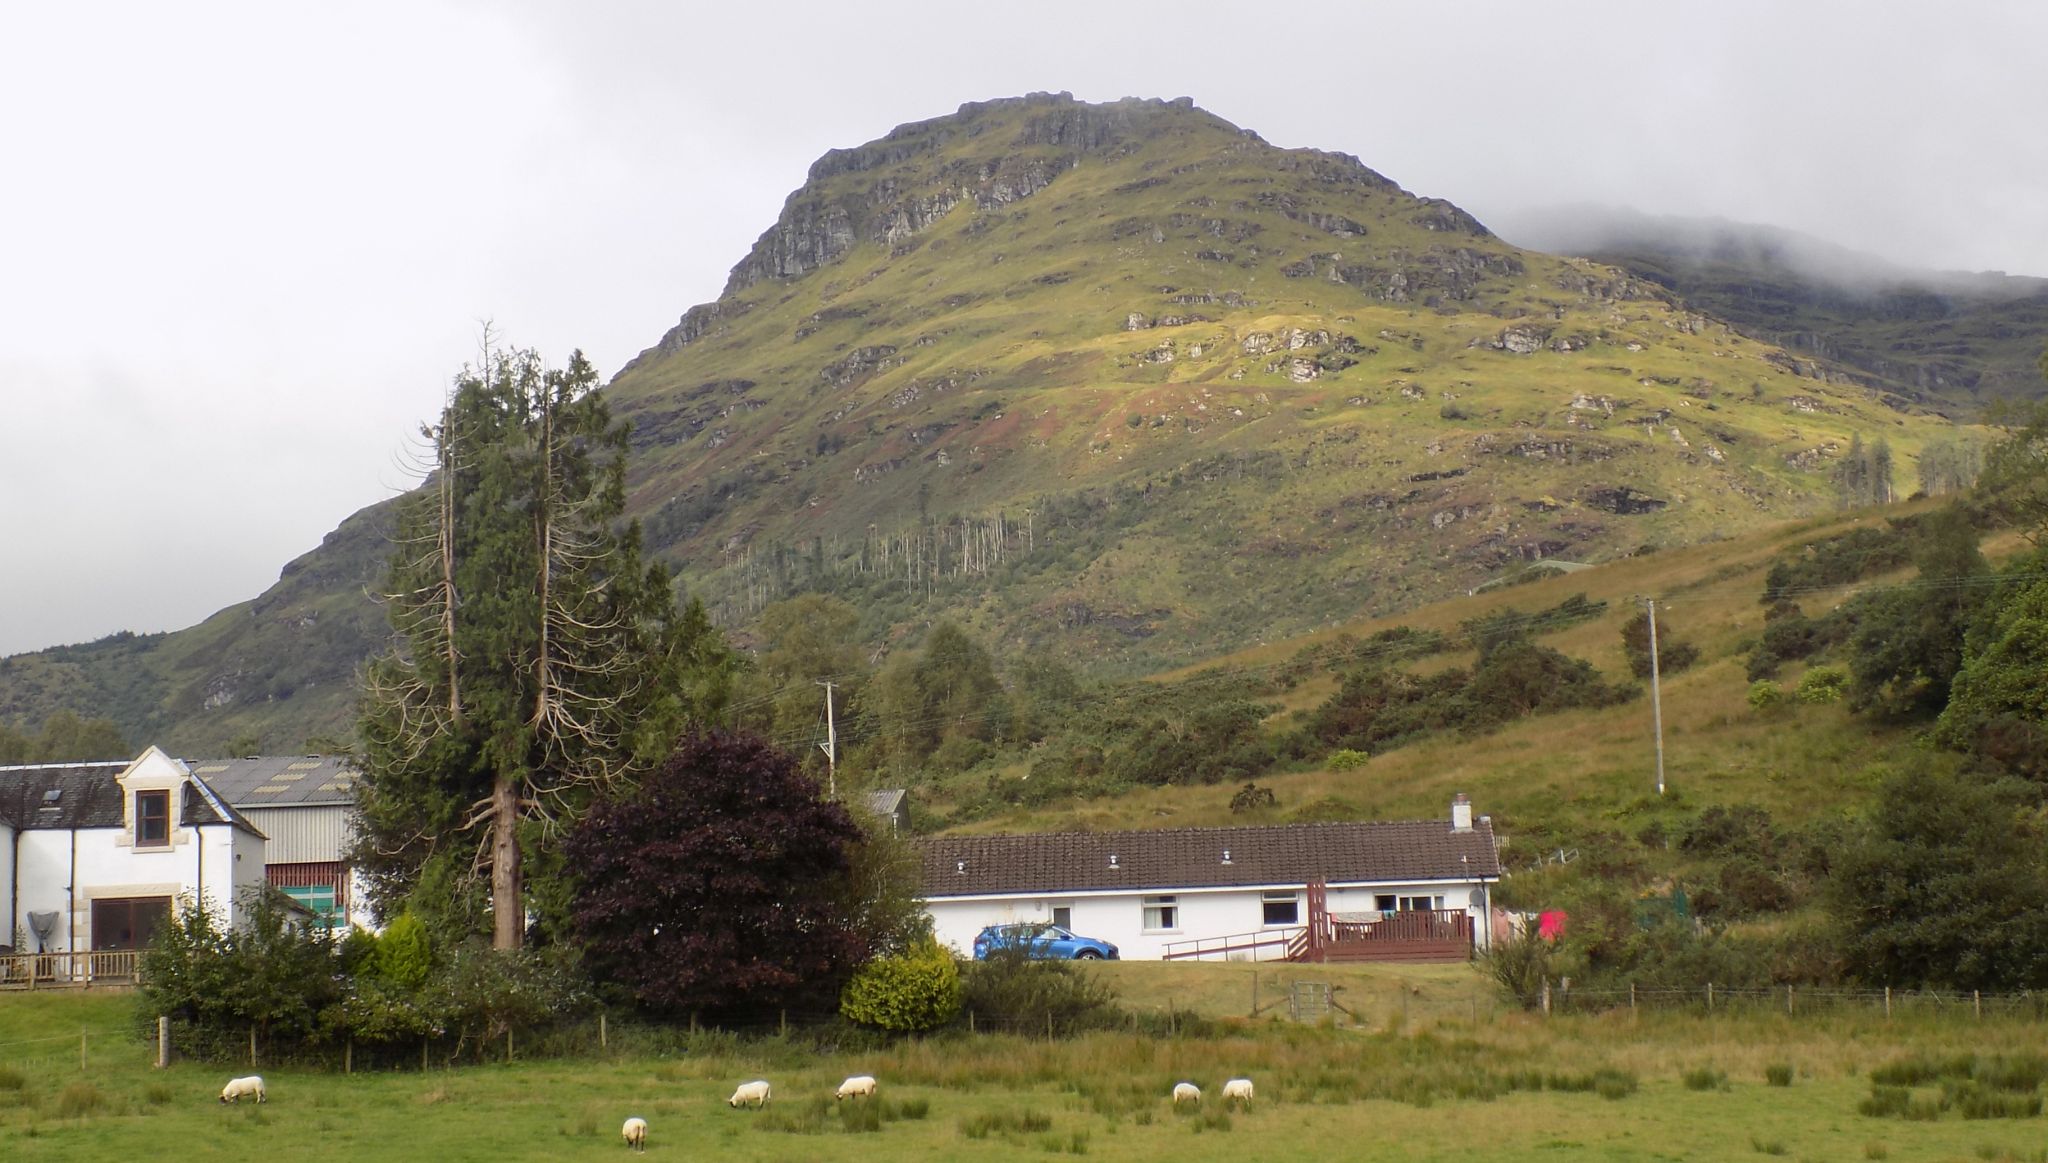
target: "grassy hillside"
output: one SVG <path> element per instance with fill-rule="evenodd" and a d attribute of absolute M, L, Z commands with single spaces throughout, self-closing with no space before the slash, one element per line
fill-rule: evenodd
<path fill-rule="evenodd" d="M 1464 622 L 1508 609 L 1539 612 L 1579 594 L 1608 604 L 1600 616 L 1539 633 L 1541 643 L 1595 663 L 1610 680 L 1628 681 L 1620 631 L 1641 595 L 1656 596 L 1663 632 L 1699 646 L 1702 660 L 1662 683 L 1667 792 L 1656 795 L 1654 738 L 1649 698 L 1522 719 L 1482 735 L 1448 732 L 1376 754 L 1353 770 L 1333 770 L 1320 758 L 1256 776 L 1276 797 L 1275 806 L 1232 811 L 1237 784 L 1144 786 L 1105 797 L 1074 796 L 1005 808 L 1003 791 L 1027 788 L 1032 769 L 1024 761 L 935 780 L 913 792 L 926 823 L 968 832 L 1171 827 L 1342 819 L 1398 819 L 1443 817 L 1454 794 L 1464 791 L 1508 839 L 1508 866 L 1525 872 L 1564 850 L 1638 884 L 1702 870 L 1669 842 L 1706 807 L 1756 804 L 1782 829 L 1809 828 L 1863 807 L 1886 764 L 1911 744 L 1911 730 L 1852 715 L 1843 704 L 1788 704 L 1760 713 L 1747 703 L 1746 654 L 1763 627 L 1763 579 L 1773 561 L 1856 528 L 1884 528 L 1888 519 L 1926 511 L 1922 502 L 1779 526 L 1694 547 L 1661 551 L 1504 589 L 1428 604 L 1397 618 L 1364 621 L 1235 653 L 1209 666 L 1158 676 L 1161 685 L 1257 690 L 1276 732 L 1328 697 L 1376 632 L 1403 625 L 1457 636 Z M 1415 663 L 1422 670 L 1472 664 L 1468 648 Z M 1815 615 L 1850 597 L 1854 586 L 1803 599 Z M 1994 559 L 2020 547 L 2017 536 L 2000 533 L 1984 545 Z M 1863 583 L 1906 581 L 1909 569 Z M 1782 678 L 1789 689 L 1801 672 L 1794 666 Z"/>
<path fill-rule="evenodd" d="M 741 640 L 764 605 L 802 591 L 834 592 L 859 607 L 870 644 L 885 648 L 941 616 L 961 621 L 1003 656 L 1039 644 L 1097 675 L 1136 675 L 1437 600 L 1540 560 L 1607 561 L 1832 511 L 1831 472 L 1855 439 L 1887 441 L 1906 487 L 1918 452 L 1950 431 L 1947 421 L 1746 337 L 1628 271 L 1513 248 L 1452 204 L 1416 197 L 1348 155 L 1281 149 L 1184 101 L 1092 105 L 1045 94 L 973 105 L 820 159 L 713 303 L 697 306 L 607 389 L 633 436 L 631 503 L 653 546 Z M 361 512 L 259 598 L 175 635 L 24 655 L 0 668 L 0 717 L 31 724 L 58 707 L 116 716 L 134 736 L 198 754 L 252 731 L 266 750 L 292 749 L 347 722 L 349 674 L 385 637 L 373 604 L 385 517 Z"/>

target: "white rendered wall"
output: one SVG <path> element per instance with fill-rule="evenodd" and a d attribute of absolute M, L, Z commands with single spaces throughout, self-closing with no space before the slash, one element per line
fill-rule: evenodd
<path fill-rule="evenodd" d="M 249 886 L 262 884 L 262 840 L 241 829 L 219 824 L 174 829 L 172 845 L 159 848 L 139 848 L 121 842 L 126 838 L 121 829 L 26 829 L 19 838 L 19 912 L 55 910 L 61 914 L 52 943 L 53 951 L 84 951 L 91 946 L 91 902 L 100 898 L 171 897 L 174 909 L 202 894 L 221 921 L 241 922 L 250 897 Z M 71 880 L 73 836 L 76 840 L 76 881 Z"/>
<path fill-rule="evenodd" d="M 926 901 L 938 940 L 964 956 L 971 955 L 974 937 L 987 925 L 1027 921 L 1050 922 L 1056 906 L 1072 909 L 1071 930 L 1115 944 L 1125 960 L 1161 960 L 1168 945 L 1292 927 L 1262 925 L 1264 892 L 1296 892 L 1298 925 L 1308 920 L 1305 887 L 1279 885 L 1220 889 L 944 898 Z M 1475 933 L 1484 929 L 1482 910 L 1470 904 L 1477 882 L 1441 882 L 1332 887 L 1327 902 L 1332 913 L 1370 911 L 1378 895 L 1443 897 L 1445 909 L 1463 909 L 1474 918 Z M 1144 929 L 1145 898 L 1160 895 L 1174 895 L 1178 914 L 1175 930 L 1154 932 Z M 1284 947 L 1274 946 L 1245 955 L 1252 960 L 1277 960 L 1284 957 Z"/>

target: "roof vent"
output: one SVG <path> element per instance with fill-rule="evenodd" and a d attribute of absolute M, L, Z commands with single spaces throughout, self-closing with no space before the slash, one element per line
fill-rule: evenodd
<path fill-rule="evenodd" d="M 1115 868 L 1119 867 L 1119 857 L 1115 854 L 1111 854 L 1109 857 L 1109 864 L 1111 868 Z"/>
<path fill-rule="evenodd" d="M 44 791 L 42 797 L 42 804 L 46 807 L 56 807 L 62 799 L 63 788 L 51 788 Z"/>
<path fill-rule="evenodd" d="M 1231 850 L 1226 848 L 1222 852 L 1221 864 L 1228 865 L 1232 863 Z"/>
<path fill-rule="evenodd" d="M 967 863 L 965 860 L 956 861 L 956 872 L 960 874 L 964 874 L 966 869 Z"/>

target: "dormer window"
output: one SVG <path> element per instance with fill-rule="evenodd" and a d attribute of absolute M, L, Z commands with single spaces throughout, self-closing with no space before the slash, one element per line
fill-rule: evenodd
<path fill-rule="evenodd" d="M 164 790 L 152 791 L 139 791 L 135 793 L 135 843 L 137 847 L 168 847 L 170 842 L 169 792 Z"/>

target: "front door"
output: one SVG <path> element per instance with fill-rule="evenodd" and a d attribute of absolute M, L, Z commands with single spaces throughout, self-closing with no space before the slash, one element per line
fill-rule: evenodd
<path fill-rule="evenodd" d="M 91 906 L 92 946 L 93 951 L 115 951 L 138 950 L 146 948 L 157 929 L 170 918 L 170 897 L 94 899 Z"/>

